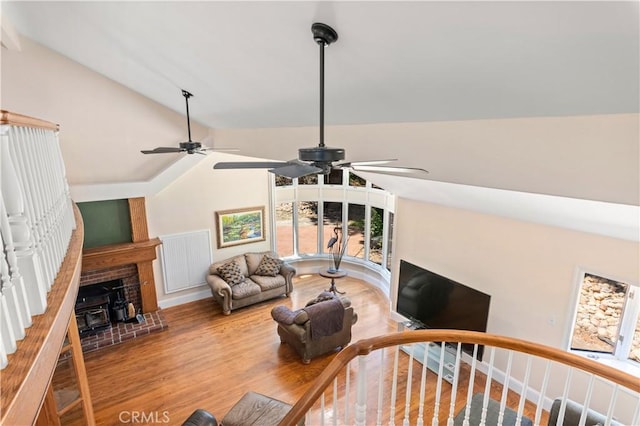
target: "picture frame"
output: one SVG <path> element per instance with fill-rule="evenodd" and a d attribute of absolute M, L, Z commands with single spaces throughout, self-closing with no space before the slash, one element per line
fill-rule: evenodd
<path fill-rule="evenodd" d="M 265 207 L 263 206 L 218 211 L 215 212 L 216 220 L 217 242 L 217 247 L 222 248 L 262 241 L 265 241 L 265 224 L 264 220 L 265 214 Z"/>

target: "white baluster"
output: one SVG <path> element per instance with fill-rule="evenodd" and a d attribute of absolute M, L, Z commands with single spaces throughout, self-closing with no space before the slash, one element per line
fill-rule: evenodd
<path fill-rule="evenodd" d="M 383 399 L 384 377 L 384 371 L 385 353 L 384 349 L 379 350 L 380 356 L 380 364 L 378 382 L 378 388 L 377 411 L 377 416 L 376 425 L 381 426 L 382 422 L 383 408 Z"/>
<path fill-rule="evenodd" d="M 349 420 L 350 406 L 350 370 L 349 366 L 350 364 L 351 363 L 347 364 L 346 372 L 345 385 L 345 407 L 344 412 L 345 410 L 344 419 L 344 423 L 347 424 L 349 423 L 348 418 Z"/>
<path fill-rule="evenodd" d="M 405 408 L 403 422 L 403 426 L 410 426 L 410 407 L 412 378 L 412 374 L 414 355 L 416 345 L 415 343 L 411 345 L 411 347 L 408 367 L 406 383 L 405 404 Z"/>
<path fill-rule="evenodd" d="M 6 367 L 8 363 L 8 359 L 3 340 L 1 338 L 0 340 L 0 370 L 4 369 Z M 1 315 L 0 313 L 0 317 L 1 319 Z"/>
<path fill-rule="evenodd" d="M 490 393 L 491 388 L 492 376 L 494 367 L 495 353 L 495 347 L 491 347 L 490 355 L 489 366 L 487 373 L 483 403 L 482 407 L 480 425 L 484 425 L 486 422 L 488 401 Z"/>
<path fill-rule="evenodd" d="M 534 424 L 540 424 L 543 406 L 544 400 L 546 393 L 550 374 L 551 362 L 547 359 L 545 367 L 545 371 L 542 382 L 538 400 L 537 403 Z"/>
<path fill-rule="evenodd" d="M 333 406 L 332 404 L 333 419 L 332 424 L 335 426 L 337 425 L 338 415 L 337 407 L 338 405 L 338 387 L 337 378 L 338 377 L 334 378 L 333 387 Z"/>
<path fill-rule="evenodd" d="M 10 322 L 15 339 L 20 340 L 24 338 L 25 334 L 25 328 L 20 310 L 20 304 L 18 300 L 11 263 L 5 260 L 8 255 L 14 253 L 12 247 L 5 243 L 5 228 L 8 228 L 8 222 L 4 213 L 4 204 L 0 203 L 1 210 L 0 213 L 0 241 L 2 241 L 3 249 L 0 253 L 0 267 L 3 267 L 2 278 L 2 292 L 5 298 L 7 308 L 5 312 L 7 317 L 10 318 Z M 5 265 L 7 270 L 4 270 Z"/>
<path fill-rule="evenodd" d="M 424 401 L 426 389 L 426 385 L 427 367 L 429 355 L 429 342 L 425 342 L 424 347 L 422 363 L 421 380 L 420 389 L 419 408 L 417 422 L 416 421 L 417 426 L 423 426 L 424 422 L 423 415 L 424 417 Z"/>
<path fill-rule="evenodd" d="M 40 173 L 34 163 L 33 148 L 29 142 L 29 129 L 21 127 L 12 127 L 10 134 L 12 151 L 19 160 L 20 169 L 21 169 L 28 189 L 25 194 L 28 199 L 28 208 L 31 214 L 31 226 L 34 243 L 34 249 L 40 262 L 40 268 L 44 282 L 44 286 L 45 292 L 49 290 L 53 279 L 51 258 L 45 249 L 45 237 L 44 208 L 42 204 L 41 191 L 39 184 L 39 179 Z"/>
<path fill-rule="evenodd" d="M 395 426 L 395 412 L 397 387 L 398 373 L 398 367 L 400 346 L 395 346 L 394 364 L 392 382 L 392 386 L 390 398 L 390 413 L 389 426 Z"/>
<path fill-rule="evenodd" d="M 522 385 L 523 390 L 520 395 L 516 421 L 516 426 L 520 426 L 524 409 L 526 398 L 526 389 L 529 389 L 529 384 L 530 376 L 532 361 L 532 356 L 527 354 L 527 363 L 525 373 L 524 381 Z"/>
<path fill-rule="evenodd" d="M 366 356 L 358 356 L 358 365 L 357 384 L 356 393 L 355 416 L 355 426 L 366 426 L 366 406 L 367 387 L 366 380 L 367 376 L 366 365 Z"/>
<path fill-rule="evenodd" d="M 28 249 L 29 233 L 28 226 L 22 215 L 23 207 L 22 199 L 13 165 L 8 152 L 8 137 L 4 132 L 0 137 L 0 162 L 2 166 L 0 172 L 2 177 L 0 181 L 0 196 L 3 200 L 0 204 L 0 230 L 5 248 L 5 252 L 9 268 L 11 286 L 7 287 L 8 305 L 12 315 L 17 314 L 19 321 L 14 322 L 14 331 L 17 339 L 24 338 L 24 328 L 31 325 L 31 316 L 25 292 L 24 282 L 19 269 L 16 251 L 24 251 L 26 245 Z"/>
<path fill-rule="evenodd" d="M 436 386 L 436 391 L 434 407 L 432 421 L 432 426 L 438 426 L 439 409 L 440 403 L 442 385 L 443 377 L 444 358 L 445 352 L 445 342 L 441 342 L 440 347 L 440 355 L 438 373 L 437 381 Z"/>
<path fill-rule="evenodd" d="M 462 344 L 458 341 L 457 347 L 455 363 L 454 372 L 454 377 L 452 387 L 449 414 L 447 421 L 448 426 L 452 426 L 454 417 L 455 407 L 458 385 L 459 375 L 459 371 L 461 356 L 461 352 Z"/>
<path fill-rule="evenodd" d="M 595 377 L 596 376 L 592 373 L 591 373 L 583 405 L 584 408 L 581 414 L 580 421 L 579 419 L 579 424 L 585 424 L 588 410 L 593 390 L 593 385 Z"/>
<path fill-rule="evenodd" d="M 467 395 L 465 409 L 465 413 L 463 421 L 463 426 L 469 426 L 470 411 L 472 398 L 474 387 L 475 377 L 477 365 L 478 345 L 474 343 L 474 347 L 472 359 L 471 370 L 469 376 L 469 383 L 467 389 Z"/>
<path fill-rule="evenodd" d="M 1 339 L 6 352 L 10 354 L 15 352 L 17 348 L 16 339 L 14 331 L 13 320 L 7 305 L 7 299 L 5 293 L 5 287 L 10 286 L 10 281 L 9 270 L 4 253 L 4 245 L 0 251 L 0 329 Z"/>
<path fill-rule="evenodd" d="M 8 139 L 7 144 L 12 161 L 15 166 L 16 178 L 18 182 L 21 196 L 24 200 L 23 207 L 23 215 L 10 213 L 9 217 L 16 217 L 14 227 L 24 227 L 24 231 L 23 242 L 19 244 L 16 240 L 16 246 L 21 248 L 15 251 L 18 259 L 18 267 L 23 278 L 30 315 L 43 314 L 47 305 L 46 299 L 47 287 L 42 271 L 42 266 L 35 247 L 35 235 L 33 232 L 34 227 L 31 224 L 34 217 L 30 194 L 32 189 L 26 179 L 22 160 L 14 148 L 15 142 Z M 17 234 L 14 229 L 13 233 L 14 239 Z"/>
<path fill-rule="evenodd" d="M 506 405 L 506 401 L 509 388 L 509 384 L 511 376 L 511 372 L 513 357 L 513 351 L 509 350 L 508 353 L 508 359 L 507 366 L 505 374 L 505 380 L 502 387 L 502 393 L 500 405 L 499 410 L 498 420 L 498 424 L 502 424 L 504 419 L 504 410 Z"/>
<path fill-rule="evenodd" d="M 324 426 L 325 422 L 325 417 L 324 419 L 325 413 L 325 400 L 324 391 L 321 395 L 320 400 L 320 424 Z"/>

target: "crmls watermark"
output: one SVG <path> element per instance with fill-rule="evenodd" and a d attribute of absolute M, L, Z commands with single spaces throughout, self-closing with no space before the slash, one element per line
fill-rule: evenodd
<path fill-rule="evenodd" d="M 119 421 L 124 424 L 166 424 L 170 422 L 169 411 L 150 411 L 148 412 L 131 410 L 133 411 L 121 411 L 118 417 Z"/>

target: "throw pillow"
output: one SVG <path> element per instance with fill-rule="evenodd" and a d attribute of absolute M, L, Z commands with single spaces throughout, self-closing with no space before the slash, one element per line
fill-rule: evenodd
<path fill-rule="evenodd" d="M 280 259 L 276 259 L 269 256 L 265 255 L 262 259 L 255 273 L 257 275 L 266 276 L 270 276 L 275 277 L 279 273 L 282 262 Z"/>
<path fill-rule="evenodd" d="M 217 268 L 217 270 L 221 277 L 231 286 L 244 282 L 245 278 L 241 271 L 240 267 L 236 261 L 234 260 L 223 265 Z"/>

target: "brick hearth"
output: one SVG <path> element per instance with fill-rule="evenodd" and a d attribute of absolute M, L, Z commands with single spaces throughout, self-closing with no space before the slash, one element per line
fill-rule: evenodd
<path fill-rule="evenodd" d="M 83 352 L 89 352 L 109 346 L 116 345 L 131 339 L 166 329 L 168 326 L 161 311 L 144 314 L 145 322 L 140 324 L 136 323 L 123 323 L 113 324 L 111 328 L 104 330 L 93 335 L 87 336 L 81 339 L 81 343 Z"/>

